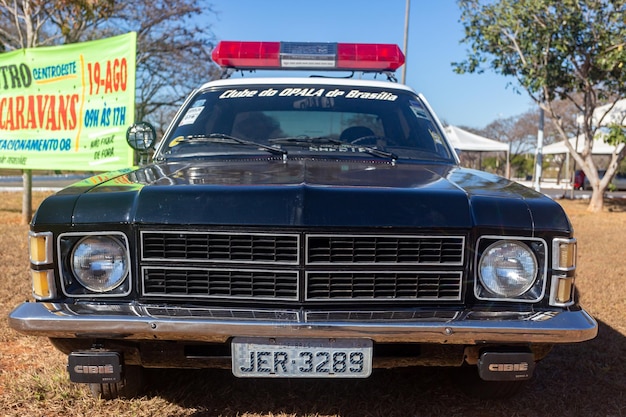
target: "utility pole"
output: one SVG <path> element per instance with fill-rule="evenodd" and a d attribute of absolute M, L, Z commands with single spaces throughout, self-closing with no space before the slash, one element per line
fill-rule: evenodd
<path fill-rule="evenodd" d="M 539 125 L 537 137 L 537 142 L 536 159 L 534 181 L 534 189 L 539 192 L 540 190 L 540 182 L 542 174 L 543 150 L 544 122 L 544 110 L 540 106 L 539 113 Z"/>
<path fill-rule="evenodd" d="M 410 0 L 406 0 L 405 20 L 404 37 L 403 51 L 405 56 L 405 64 L 403 67 L 401 80 L 402 84 L 406 84 L 406 75 L 408 59 L 408 43 L 409 27 L 410 5 Z"/>

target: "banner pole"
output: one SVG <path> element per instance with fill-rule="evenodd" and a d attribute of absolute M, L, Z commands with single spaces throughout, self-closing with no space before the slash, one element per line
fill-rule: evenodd
<path fill-rule="evenodd" d="M 22 217 L 21 224 L 25 225 L 30 223 L 32 215 L 32 170 L 28 169 L 23 171 L 23 188 L 22 211 Z"/>

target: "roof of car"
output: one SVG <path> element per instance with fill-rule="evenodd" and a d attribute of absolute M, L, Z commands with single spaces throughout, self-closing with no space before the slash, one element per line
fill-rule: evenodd
<path fill-rule="evenodd" d="M 253 77 L 242 78 L 244 77 L 231 78 L 211 81 L 203 85 L 200 89 L 205 89 L 213 87 L 225 87 L 237 85 L 239 86 L 252 85 L 300 85 L 304 84 L 311 85 L 333 85 L 351 87 L 366 87 L 402 90 L 415 93 L 413 89 L 406 85 L 388 81 L 364 79 L 325 77 L 261 77 L 257 78 Z"/>

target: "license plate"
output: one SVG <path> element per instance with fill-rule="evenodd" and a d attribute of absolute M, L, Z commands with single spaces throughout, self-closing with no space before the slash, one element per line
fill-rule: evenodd
<path fill-rule="evenodd" d="M 285 377 L 318 378 L 330 377 L 353 378 L 365 378 L 371 374 L 373 344 L 371 340 L 365 339 L 310 339 L 274 338 L 243 338 L 235 337 L 232 342 L 232 372 L 237 377 Z"/>

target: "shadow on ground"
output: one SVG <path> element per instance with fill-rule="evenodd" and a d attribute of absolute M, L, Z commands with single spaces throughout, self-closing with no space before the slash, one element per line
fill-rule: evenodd
<path fill-rule="evenodd" d="M 196 416 L 220 415 L 224 416 L 257 415 L 297 415 L 384 416 L 545 416 L 549 415 L 592 416 L 624 415 L 626 411 L 626 367 L 621 359 L 626 357 L 626 337 L 601 322 L 599 335 L 595 340 L 578 344 L 557 346 L 546 359 L 539 364 L 534 378 L 518 396 L 507 400 L 481 400 L 468 397 L 461 392 L 458 369 L 440 368 L 408 368 L 393 370 L 375 370 L 370 378 L 363 380 L 251 380 L 234 378 L 228 370 L 195 370 L 191 371 L 149 370 L 150 395 L 160 397 L 186 408 L 196 410 Z"/>
<path fill-rule="evenodd" d="M 605 202 L 605 206 L 609 212 L 626 212 L 626 198 L 617 198 L 615 199 L 606 199 Z"/>

